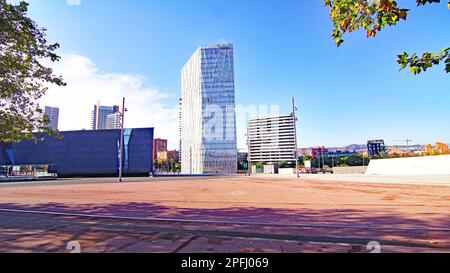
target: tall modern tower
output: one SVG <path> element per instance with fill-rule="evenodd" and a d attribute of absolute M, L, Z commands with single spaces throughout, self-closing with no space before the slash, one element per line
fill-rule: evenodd
<path fill-rule="evenodd" d="M 182 94 L 181 117 L 181 157 L 183 174 L 237 174 L 237 151 L 236 128 L 234 71 L 234 62 L 233 45 L 226 45 L 212 45 L 199 47 L 182 70 Z"/>
<path fill-rule="evenodd" d="M 59 112 L 59 108 L 55 107 L 50 107 L 46 106 L 45 109 L 45 114 L 49 117 L 50 123 L 50 129 L 54 130 L 54 131 L 58 130 Z"/>
<path fill-rule="evenodd" d="M 114 114 L 119 113 L 119 106 L 101 106 L 99 101 L 94 107 L 94 108 L 91 114 L 91 122 L 92 130 L 100 130 L 109 129 L 108 126 L 108 116 Z"/>

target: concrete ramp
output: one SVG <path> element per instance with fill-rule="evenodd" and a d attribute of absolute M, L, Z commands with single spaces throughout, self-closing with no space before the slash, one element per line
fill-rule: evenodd
<path fill-rule="evenodd" d="M 368 168 L 365 174 L 372 175 L 427 175 L 446 174 L 450 174 L 450 155 L 444 155 L 440 156 L 433 156 L 421 157 L 407 158 L 389 159 L 385 159 L 371 160 Z"/>

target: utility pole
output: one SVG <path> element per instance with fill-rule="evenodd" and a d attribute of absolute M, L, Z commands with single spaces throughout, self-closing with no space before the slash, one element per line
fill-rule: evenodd
<path fill-rule="evenodd" d="M 297 131 L 297 122 L 296 111 L 298 110 L 295 105 L 295 99 L 296 98 L 292 97 L 292 102 L 293 112 L 292 112 L 294 124 L 295 145 L 295 153 L 294 151 L 296 166 L 296 173 L 298 178 L 300 178 L 300 176 L 298 168 L 298 150 Z"/>
<path fill-rule="evenodd" d="M 123 158 L 124 150 L 123 152 L 124 144 L 124 123 L 125 105 L 125 98 L 124 96 L 123 100 L 121 118 L 121 124 L 120 143 L 120 151 L 119 170 L 119 181 L 117 182 L 122 182 L 123 166 Z"/>

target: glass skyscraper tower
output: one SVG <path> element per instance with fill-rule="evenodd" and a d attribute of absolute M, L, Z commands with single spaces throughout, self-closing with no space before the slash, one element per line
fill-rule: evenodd
<path fill-rule="evenodd" d="M 45 109 L 45 113 L 49 118 L 50 124 L 50 128 L 55 131 L 58 130 L 59 114 L 59 108 L 57 107 L 50 107 L 46 106 Z"/>
<path fill-rule="evenodd" d="M 226 174 L 237 174 L 237 151 L 236 128 L 234 71 L 234 62 L 233 45 L 213 45 L 199 47 L 183 68 L 182 73 L 181 127 L 182 174 L 211 174 L 215 173 Z"/>
<path fill-rule="evenodd" d="M 119 106 L 104 106 L 100 105 L 100 101 L 98 101 L 97 105 L 94 106 L 94 108 L 91 113 L 91 124 L 92 130 L 96 130 L 115 129 L 117 128 L 117 126 L 113 127 L 114 123 L 117 123 L 117 115 L 115 118 L 115 122 L 113 116 L 110 117 L 110 127 L 108 127 L 108 116 L 118 113 L 120 113 L 119 108 Z"/>

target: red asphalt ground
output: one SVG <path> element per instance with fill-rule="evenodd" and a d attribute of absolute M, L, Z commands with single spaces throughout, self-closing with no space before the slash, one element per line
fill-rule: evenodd
<path fill-rule="evenodd" d="M 69 241 L 77 241 L 81 246 L 81 252 L 268 252 L 368 252 L 366 245 L 371 241 L 379 241 L 384 252 L 450 252 L 450 185 L 438 185 L 379 184 L 301 180 L 289 178 L 253 177 L 223 177 L 219 178 L 152 179 L 128 179 L 126 183 L 119 184 L 108 179 L 76 180 L 64 181 L 60 184 L 17 184 L 0 186 L 0 252 L 67 252 L 66 246 Z M 58 215 L 40 214 L 36 212 L 57 212 L 70 214 Z M 134 219 L 113 218 L 106 219 L 91 216 L 130 217 Z M 171 221 L 175 218 L 179 220 L 195 220 L 191 222 Z M 164 219 L 139 219 L 151 217 Z M 199 220 L 215 222 L 194 222 Z"/>

